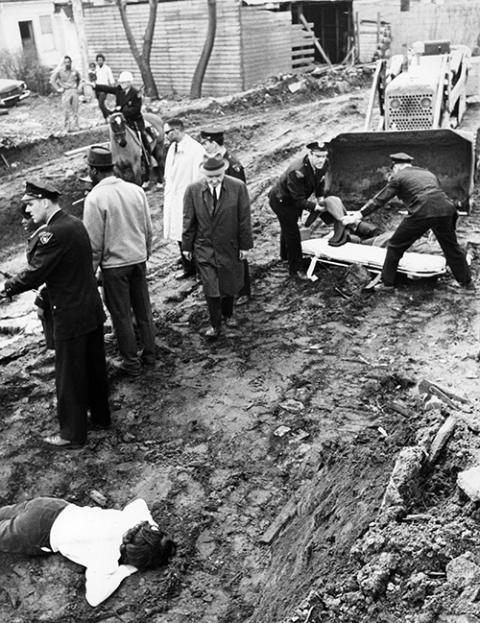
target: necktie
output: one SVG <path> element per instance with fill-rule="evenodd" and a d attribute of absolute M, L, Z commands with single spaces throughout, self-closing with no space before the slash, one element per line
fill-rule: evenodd
<path fill-rule="evenodd" d="M 213 213 L 215 214 L 217 206 L 218 201 L 217 196 L 217 191 L 215 187 L 212 187 L 213 201 Z"/>

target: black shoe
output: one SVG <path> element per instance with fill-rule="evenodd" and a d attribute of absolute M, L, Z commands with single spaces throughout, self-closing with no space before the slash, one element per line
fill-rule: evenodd
<path fill-rule="evenodd" d="M 107 430 L 111 428 L 111 424 L 102 424 L 95 422 L 89 421 L 88 426 L 89 429 L 93 431 L 98 431 Z"/>
<path fill-rule="evenodd" d="M 210 327 L 204 332 L 204 336 L 208 339 L 213 340 L 217 339 L 220 335 L 221 333 L 220 329 L 212 327 Z"/>
<path fill-rule="evenodd" d="M 310 279 L 306 273 L 306 272 L 299 270 L 298 271 L 294 271 L 290 273 L 291 276 L 300 281 L 310 281 Z"/>

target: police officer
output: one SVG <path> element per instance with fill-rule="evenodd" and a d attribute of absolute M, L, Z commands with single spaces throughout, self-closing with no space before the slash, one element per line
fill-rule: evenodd
<path fill-rule="evenodd" d="M 143 115 L 141 111 L 142 103 L 142 98 L 139 92 L 133 85 L 133 75 L 129 71 L 124 71 L 120 73 L 117 86 L 112 86 L 104 84 L 92 83 L 96 94 L 103 93 L 107 93 L 114 94 L 116 99 L 116 110 L 121 111 L 128 126 L 136 132 L 139 132 L 147 157 L 150 158 L 150 149 Z"/>
<path fill-rule="evenodd" d="M 225 174 L 246 183 L 245 170 L 239 159 L 226 148 L 224 144 L 224 129 L 219 127 L 209 127 L 201 130 L 201 141 L 208 155 L 220 155 L 227 163 Z M 239 292 L 235 304 L 240 305 L 247 302 L 251 297 L 251 287 L 248 260 L 244 258 L 243 262 L 244 270 L 244 284 Z"/>
<path fill-rule="evenodd" d="M 385 187 L 356 212 L 351 213 L 342 219 L 343 225 L 360 223 L 363 217 L 378 209 L 395 196 L 404 202 L 409 214 L 400 224 L 389 241 L 380 281 L 371 284 L 371 289 L 380 290 L 393 290 L 399 261 L 407 249 L 426 232 L 431 229 L 440 244 L 448 265 L 460 286 L 467 290 L 474 290 L 471 273 L 464 254 L 457 241 L 455 229 L 457 217 L 455 205 L 441 188 L 437 177 L 426 169 L 412 165 L 413 157 L 402 152 L 389 155 L 392 162 L 392 174 Z"/>
<path fill-rule="evenodd" d="M 103 332 L 104 313 L 92 266 L 92 254 L 88 234 L 82 222 L 62 211 L 59 205 L 59 191 L 45 181 L 28 181 L 22 201 L 26 204 L 25 210 L 37 226 L 44 224 L 34 247 L 30 249 L 27 268 L 5 282 L 2 298 L 37 288 L 45 282 L 53 312 L 57 411 L 60 427 L 60 434 L 49 436 L 44 440 L 48 445 L 59 448 L 79 447 L 85 443 L 87 434 L 87 410 L 90 410 L 92 427 L 106 428 L 110 425 Z"/>
<path fill-rule="evenodd" d="M 327 179 L 328 166 L 326 146 L 315 141 L 306 145 L 308 152 L 305 156 L 294 161 L 280 177 L 269 193 L 269 202 L 279 221 L 281 230 L 280 249 L 281 258 L 288 260 L 290 275 L 302 280 L 309 280 L 303 269 L 301 242 L 298 220 L 304 210 L 311 212 L 323 212 L 324 208 L 321 204 L 328 184 Z"/>

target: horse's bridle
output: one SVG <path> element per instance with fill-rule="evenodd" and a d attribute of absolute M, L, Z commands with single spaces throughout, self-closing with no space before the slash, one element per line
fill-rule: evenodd
<path fill-rule="evenodd" d="M 126 124 L 124 116 L 121 112 L 116 112 L 111 114 L 109 120 L 115 142 L 121 147 L 125 147 L 127 143 L 126 136 Z"/>

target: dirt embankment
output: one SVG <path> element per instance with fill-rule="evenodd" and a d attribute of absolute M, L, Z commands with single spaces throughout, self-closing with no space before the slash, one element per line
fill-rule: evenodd
<path fill-rule="evenodd" d="M 480 560 L 477 508 L 458 493 L 455 474 L 479 461 L 477 433 L 462 419 L 434 463 L 425 460 L 440 425 L 453 410 L 444 404 L 427 411 L 416 387 L 419 380 L 426 377 L 469 398 L 468 411 L 474 415 L 479 397 L 476 349 L 478 321 L 476 296 L 466 298 L 445 288 L 451 277 L 434 282 L 403 283 L 395 296 L 364 296 L 359 290 L 366 276 L 360 269 L 318 268 L 319 281 L 305 285 L 290 282 L 278 255 L 278 225 L 267 204 L 266 191 L 288 161 L 310 138 L 327 138 L 362 125 L 366 94 L 360 90 L 316 101 L 310 94 L 285 96 L 283 101 L 225 110 L 222 118 L 232 143 L 247 169 L 256 245 L 251 260 L 255 296 L 250 303 L 237 309 L 240 326 L 212 345 L 197 333 L 207 320 L 201 289 L 194 283 L 179 287 L 174 278 L 177 249 L 161 239 L 161 191 L 148 192 L 157 235 L 149 275 L 157 332 L 158 369 L 133 383 L 112 374 L 113 431 L 92 433 L 85 451 L 54 454 L 40 445 L 39 438 L 55 429 L 52 355 L 44 351 L 38 326 L 30 314 L 27 297 L 0 310 L 3 417 L 1 421 L 0 502 L 8 503 L 36 495 L 58 495 L 81 504 L 91 503 L 92 489 L 105 494 L 109 505 L 121 506 L 137 495 L 146 499 L 159 523 L 179 541 L 179 555 L 166 571 L 132 575 L 106 603 L 93 611 L 83 600 L 83 576 L 79 568 L 57 557 L 38 560 L 2 557 L 3 573 L 0 588 L 0 617 L 5 623 L 103 621 L 170 623 L 334 623 L 469 621 L 479 610 L 474 592 L 476 567 Z M 414 448 L 412 468 L 397 468 L 399 493 L 394 504 L 381 504 L 398 456 L 405 447 Z M 77 183 L 83 160 L 79 157 L 45 169 L 66 189 Z M 477 212 L 460 222 L 461 239 L 480 233 Z M 23 187 L 20 176 L 5 180 L 2 206 Z M 190 113 L 191 133 L 212 120 L 212 111 Z M 19 265 L 16 245 L 4 266 L 10 270 Z M 107 336 L 108 357 L 115 355 L 114 340 Z"/>

